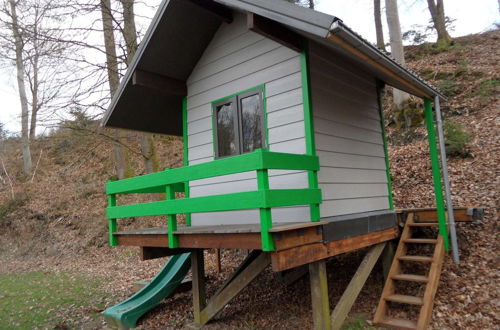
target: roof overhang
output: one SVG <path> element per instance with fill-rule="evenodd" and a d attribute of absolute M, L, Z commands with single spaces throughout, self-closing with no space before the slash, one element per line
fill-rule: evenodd
<path fill-rule="evenodd" d="M 379 79 L 387 84 L 417 96 L 432 99 L 436 97 L 445 98 L 440 92 L 415 74 L 378 49 L 346 26 L 336 17 L 291 4 L 285 1 L 251 0 L 163 0 L 117 91 L 114 96 L 103 120 L 105 126 L 174 135 L 182 135 L 182 100 L 187 95 L 186 81 L 222 22 L 231 22 L 231 12 L 235 11 L 251 13 L 272 21 L 306 39 L 321 43 L 332 51 L 332 55 L 342 53 Z M 277 34 L 275 39 L 281 37 Z"/>

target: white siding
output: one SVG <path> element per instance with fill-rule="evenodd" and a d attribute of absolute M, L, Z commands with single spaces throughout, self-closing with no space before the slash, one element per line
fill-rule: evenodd
<path fill-rule="evenodd" d="M 265 100 L 267 113 L 269 150 L 278 152 L 305 153 L 305 135 L 302 99 L 302 90 L 299 54 L 271 40 L 247 30 L 245 17 L 237 14 L 232 24 L 223 24 L 207 48 L 187 81 L 188 89 L 188 158 L 191 165 L 214 160 L 213 133 L 212 129 L 213 123 L 211 102 L 229 95 L 260 85 L 265 84 Z M 190 193 L 193 197 L 257 190 L 256 177 L 254 171 L 227 176 L 195 181 L 190 183 Z M 240 211 L 192 214 L 192 225 L 237 224 L 260 223 L 258 210 L 244 210 Z M 307 173 L 294 171 L 270 171 L 270 188 L 275 189 L 308 188 Z M 309 207 L 286 207 L 272 210 L 273 222 L 283 222 L 304 221 L 309 219 Z"/>
<path fill-rule="evenodd" d="M 386 169 L 382 136 L 377 101 L 375 78 L 363 72 L 340 57 L 334 57 L 313 43 L 310 48 L 310 71 L 316 145 L 321 167 L 318 174 L 319 186 L 322 190 L 323 200 L 320 209 L 322 218 L 341 215 L 389 209 Z"/>

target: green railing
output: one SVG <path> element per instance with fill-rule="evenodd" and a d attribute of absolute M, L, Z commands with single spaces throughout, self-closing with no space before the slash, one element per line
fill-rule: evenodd
<path fill-rule="evenodd" d="M 117 245 L 117 240 L 113 233 L 117 231 L 116 218 L 167 215 L 168 242 L 170 249 L 179 247 L 178 238 L 175 234 L 177 230 L 177 214 L 188 214 L 202 212 L 228 211 L 250 209 L 260 209 L 262 248 L 265 252 L 274 250 L 274 244 L 269 230 L 272 226 L 271 208 L 278 207 L 304 205 L 310 205 L 311 209 L 318 210 L 321 202 L 321 190 L 311 186 L 307 189 L 269 189 L 269 170 L 302 170 L 314 173 L 319 170 L 319 161 L 317 156 L 277 153 L 259 149 L 251 153 L 180 168 L 168 169 L 164 171 L 122 180 L 107 182 L 106 191 L 109 198 L 109 205 L 107 209 L 107 216 L 109 220 L 109 237 L 111 246 Z M 183 192 L 185 186 L 191 181 L 245 172 L 257 171 L 257 184 L 258 190 L 210 196 L 175 199 L 175 192 Z M 166 193 L 166 200 L 128 205 L 117 205 L 117 194 Z M 316 217 L 310 221 L 319 221 Z"/>

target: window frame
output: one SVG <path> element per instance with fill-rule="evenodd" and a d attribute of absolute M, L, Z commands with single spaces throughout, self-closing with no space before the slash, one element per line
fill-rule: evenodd
<path fill-rule="evenodd" d="M 266 110 L 264 102 L 264 86 L 260 86 L 237 93 L 212 102 L 213 132 L 215 159 L 230 157 L 239 155 L 250 152 L 243 152 L 243 138 L 242 134 L 243 128 L 241 100 L 255 95 L 259 95 L 259 106 L 262 112 L 260 123 L 261 131 L 261 139 L 262 149 L 267 149 L 267 143 L 266 116 Z M 218 107 L 231 101 L 234 102 L 235 107 L 233 107 L 235 124 L 235 133 L 236 153 L 233 155 L 227 155 L 221 156 L 219 149 L 218 124 Z"/>

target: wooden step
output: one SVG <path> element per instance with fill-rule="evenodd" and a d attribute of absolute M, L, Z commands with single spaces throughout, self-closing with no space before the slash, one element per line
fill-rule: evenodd
<path fill-rule="evenodd" d="M 417 329 L 417 323 L 413 321 L 409 320 L 392 318 L 387 318 L 389 319 L 385 319 L 380 322 L 376 323 L 377 326 L 389 327 L 391 328 L 412 330 Z"/>
<path fill-rule="evenodd" d="M 428 278 L 426 276 L 410 274 L 395 274 L 397 275 L 393 275 L 391 278 L 395 280 L 407 281 L 423 283 L 427 283 L 428 282 Z"/>
<path fill-rule="evenodd" d="M 433 261 L 433 258 L 428 256 L 420 256 L 404 255 L 406 256 L 402 256 L 398 257 L 398 260 L 409 261 L 415 262 L 430 263 Z"/>
<path fill-rule="evenodd" d="M 423 222 L 419 223 L 413 223 L 407 224 L 411 227 L 438 227 L 439 225 L 440 224 L 436 222 L 432 223 L 426 222 Z"/>
<path fill-rule="evenodd" d="M 423 298 L 414 296 L 396 294 L 392 294 L 384 298 L 385 300 L 393 302 L 408 304 L 415 305 L 422 305 L 423 303 Z"/>
<path fill-rule="evenodd" d="M 405 239 L 404 242 L 407 243 L 424 244 L 435 244 L 437 243 L 437 239 L 416 238 L 411 238 L 413 239 Z"/>

